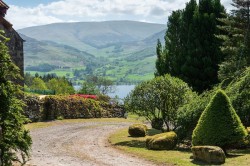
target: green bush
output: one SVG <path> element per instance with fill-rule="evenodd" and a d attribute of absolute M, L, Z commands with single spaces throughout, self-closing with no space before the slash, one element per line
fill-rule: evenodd
<path fill-rule="evenodd" d="M 123 112 L 124 114 L 123 108 L 116 104 L 109 103 L 102 101 L 92 99 L 88 99 L 79 97 L 67 96 L 48 96 L 44 99 L 43 108 L 43 119 L 46 120 L 53 120 L 58 118 L 56 117 L 62 117 L 66 119 L 83 118 L 92 118 L 111 117 L 123 117 Z"/>
<path fill-rule="evenodd" d="M 224 149 L 224 150 L 234 144 L 244 139 L 247 134 L 247 132 L 242 124 L 231 103 L 229 98 L 227 96 L 222 90 L 218 90 L 217 92 L 203 112 L 200 118 L 196 127 L 193 132 L 192 139 L 192 146 L 203 145 L 211 145 L 218 146 Z"/>
<path fill-rule="evenodd" d="M 144 137 L 146 134 L 147 130 L 147 126 L 143 124 L 134 124 L 130 126 L 129 127 L 128 132 L 130 136 L 135 137 Z"/>
<path fill-rule="evenodd" d="M 197 124 L 200 117 L 202 113 L 205 109 L 214 94 L 215 94 L 218 87 L 215 87 L 213 90 L 207 91 L 200 95 L 195 97 L 194 99 L 187 104 L 186 104 L 182 107 L 179 108 L 177 118 L 178 129 L 176 131 L 178 135 L 178 138 L 180 141 L 186 139 L 191 141 L 192 133 Z"/>
<path fill-rule="evenodd" d="M 177 143 L 177 137 L 176 133 L 172 131 L 173 132 L 168 132 L 155 135 L 147 138 L 146 141 L 146 146 L 148 149 L 157 150 L 171 150 L 175 148 Z"/>
<path fill-rule="evenodd" d="M 245 127 L 246 126 L 250 126 L 250 84 L 250 67 L 248 67 L 239 77 L 234 79 L 227 87 L 225 90 L 232 102 L 233 106 L 235 109 L 241 120 Z"/>
<path fill-rule="evenodd" d="M 198 122 L 198 120 L 200 116 L 205 109 L 209 102 L 212 98 L 218 89 L 223 88 L 229 97 L 236 112 L 244 126 L 250 126 L 250 71 L 250 67 L 249 66 L 239 77 L 235 78 L 229 84 L 227 80 L 223 81 L 220 85 L 215 87 L 211 90 L 204 93 L 197 97 L 187 104 L 186 104 L 178 110 L 178 116 L 177 120 L 178 126 L 179 126 L 177 131 L 176 131 L 180 140 L 184 139 L 188 139 L 191 140 L 192 131 L 193 131 Z"/>
<path fill-rule="evenodd" d="M 153 128 L 158 130 L 162 130 L 163 128 L 163 126 L 164 122 L 162 118 L 153 118 L 151 122 L 152 129 Z"/>
<path fill-rule="evenodd" d="M 196 94 L 192 92 L 186 83 L 179 79 L 171 76 L 167 74 L 167 75 L 155 78 L 149 81 L 143 82 L 135 87 L 135 89 L 126 97 L 125 102 L 125 107 L 128 112 L 131 112 L 144 117 L 151 121 L 157 118 L 162 119 L 164 123 L 167 128 L 167 131 L 174 130 L 178 127 L 177 124 L 177 120 L 178 108 L 183 105 L 189 102 Z"/>
<path fill-rule="evenodd" d="M 40 121 L 42 117 L 41 118 L 42 107 L 42 103 L 37 95 L 29 95 L 25 94 L 24 97 L 24 101 L 25 105 L 24 110 L 24 115 L 28 118 L 33 122 L 35 122 Z"/>
<path fill-rule="evenodd" d="M 247 131 L 249 135 L 250 133 L 250 127 L 247 127 Z"/>

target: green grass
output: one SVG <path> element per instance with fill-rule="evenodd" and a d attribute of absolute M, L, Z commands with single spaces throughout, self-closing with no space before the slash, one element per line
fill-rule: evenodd
<path fill-rule="evenodd" d="M 182 165 L 186 166 L 201 165 L 206 165 L 205 163 L 194 161 L 190 158 L 192 154 L 191 151 L 185 151 L 177 150 L 165 151 L 167 150 L 158 151 L 150 150 L 146 149 L 145 143 L 146 137 L 138 138 L 129 137 L 127 129 L 123 129 L 112 134 L 109 138 L 109 142 L 117 148 L 123 151 L 154 162 L 160 165 L 164 164 L 165 165 Z M 231 156 L 226 159 L 226 163 L 223 165 L 228 166 L 245 166 L 250 165 L 250 150 L 235 150 L 233 151 L 229 151 L 229 152 Z M 159 131 L 150 129 L 152 130 L 149 130 L 149 135 L 153 135 L 157 133 L 159 133 Z"/>
<path fill-rule="evenodd" d="M 57 69 L 59 70 L 53 70 L 49 72 L 45 72 L 31 71 L 27 71 L 25 72 L 32 74 L 30 75 L 35 75 L 37 73 L 41 76 L 46 75 L 44 74 L 49 74 L 56 73 L 56 75 L 60 77 L 65 76 L 66 76 L 67 72 L 70 76 L 71 78 L 73 75 L 73 73 L 71 69 L 67 69 L 63 70 L 61 69 Z"/>

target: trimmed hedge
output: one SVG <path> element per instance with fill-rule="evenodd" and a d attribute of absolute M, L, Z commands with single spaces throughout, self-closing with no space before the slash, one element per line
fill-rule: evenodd
<path fill-rule="evenodd" d="M 28 118 L 33 122 L 36 122 L 41 120 L 42 118 L 42 103 L 38 96 L 34 95 L 25 95 L 24 98 L 24 103 L 26 104 L 24 108 L 24 115 Z"/>
<path fill-rule="evenodd" d="M 24 100 L 26 104 L 25 111 L 25 115 L 32 121 L 50 120 L 54 120 L 58 118 L 72 119 L 79 118 L 105 118 L 120 117 L 124 117 L 124 107 L 116 103 L 107 101 L 100 100 L 88 99 L 80 97 L 64 96 L 48 96 L 41 100 L 36 96 L 25 96 Z"/>
<path fill-rule="evenodd" d="M 155 135 L 147 138 L 146 141 L 146 146 L 148 149 L 157 150 L 171 150 L 175 148 L 177 143 L 177 134 L 175 132 L 171 131 L 172 132 L 169 132 L 158 134 Z"/>
<path fill-rule="evenodd" d="M 134 124 L 130 126 L 129 127 L 128 132 L 130 136 L 135 137 L 145 137 L 147 130 L 147 126 L 143 124 Z"/>
<path fill-rule="evenodd" d="M 200 118 L 196 127 L 193 132 L 192 139 L 192 146 L 203 145 L 211 145 L 218 146 L 224 149 L 244 139 L 247 134 L 246 130 L 242 124 L 231 103 L 229 99 L 226 94 L 222 90 L 218 90 L 217 92 L 203 112 Z"/>
<path fill-rule="evenodd" d="M 57 117 L 62 117 L 66 119 L 83 118 L 98 118 L 105 117 L 109 118 L 114 117 L 123 117 L 124 111 L 122 107 L 118 105 L 109 103 L 107 102 L 90 99 L 83 98 L 79 97 L 59 96 L 49 96 L 45 98 L 44 103 L 44 107 L 43 116 L 45 120 L 50 120 L 57 119 Z"/>

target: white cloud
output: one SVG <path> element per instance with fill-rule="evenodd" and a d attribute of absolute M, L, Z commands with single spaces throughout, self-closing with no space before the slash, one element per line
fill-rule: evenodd
<path fill-rule="evenodd" d="M 144 20 L 148 22 L 165 23 L 167 22 L 167 18 L 173 10 L 182 9 L 189 0 L 63 0 L 59 1 L 53 2 L 46 5 L 41 4 L 35 7 L 31 8 L 26 8 L 15 6 L 10 6 L 7 16 L 7 18 L 17 29 L 30 26 L 46 24 L 56 22 L 68 22 L 73 20 L 76 21 L 90 21 L 94 20 L 98 21 L 107 20 Z M 222 4 L 229 4 L 229 0 L 222 0 Z"/>
<path fill-rule="evenodd" d="M 16 29 L 32 26 L 47 24 L 57 22 L 62 22 L 64 21 L 60 19 L 51 15 L 46 15 L 48 14 L 44 13 L 41 7 L 33 8 L 26 8 L 14 6 L 10 6 L 10 8 L 6 16 L 7 19 L 13 24 Z"/>

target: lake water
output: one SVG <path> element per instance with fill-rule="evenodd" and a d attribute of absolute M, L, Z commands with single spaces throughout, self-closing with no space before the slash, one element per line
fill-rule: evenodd
<path fill-rule="evenodd" d="M 135 85 L 119 85 L 115 86 L 115 91 L 116 92 L 107 94 L 112 98 L 115 98 L 113 97 L 117 96 L 121 99 L 124 99 L 135 87 Z"/>
<path fill-rule="evenodd" d="M 115 87 L 115 91 L 116 92 L 107 94 L 112 98 L 115 98 L 113 97 L 117 96 L 121 99 L 124 99 L 135 87 L 135 85 L 116 85 Z M 78 85 L 77 85 L 73 87 L 76 89 L 74 90 L 78 90 L 82 87 Z"/>

